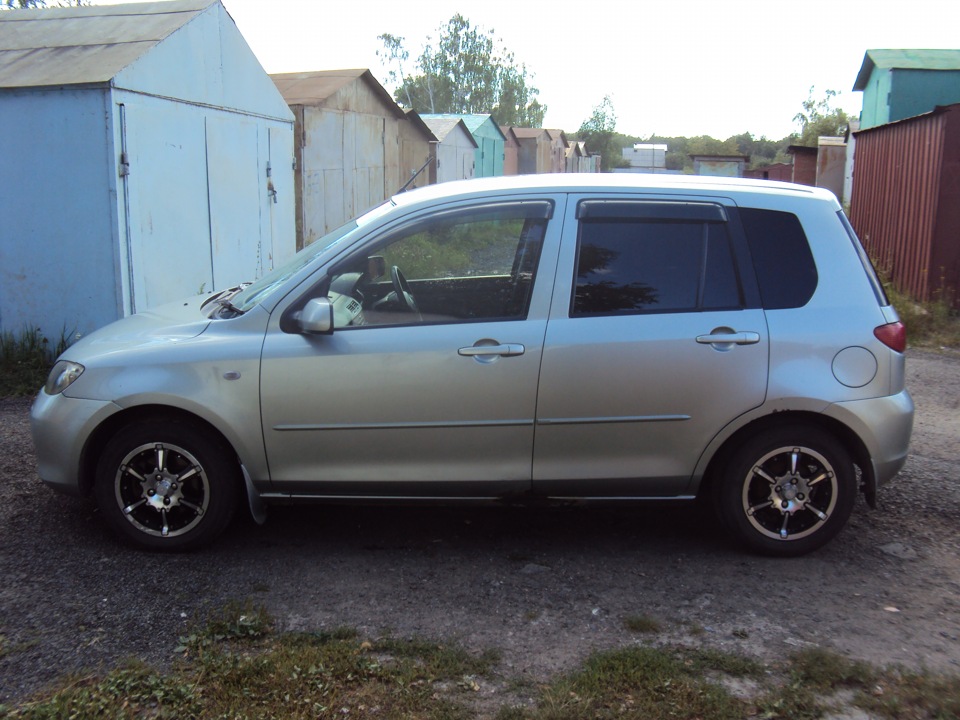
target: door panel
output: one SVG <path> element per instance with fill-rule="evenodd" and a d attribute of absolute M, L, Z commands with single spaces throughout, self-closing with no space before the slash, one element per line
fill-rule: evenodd
<path fill-rule="evenodd" d="M 473 494 L 479 491 L 469 483 L 487 483 L 484 494 L 498 494 L 520 484 L 524 490 L 529 487 L 535 397 L 545 320 L 519 322 L 358 328 L 341 330 L 323 338 L 272 332 L 264 348 L 262 378 L 265 433 L 274 489 L 291 492 L 305 490 L 355 494 Z M 483 340 L 522 345 L 522 356 L 481 358 L 460 355 L 458 350 Z"/>
<path fill-rule="evenodd" d="M 262 418 L 273 490 L 279 493 L 364 496 L 491 497 L 530 490 L 536 393 L 560 238 L 560 223 L 549 219 L 561 199 L 518 199 L 423 214 L 373 235 L 349 256 L 304 285 L 304 291 L 276 310 L 264 344 L 261 371 Z M 297 332 L 294 316 L 312 299 L 325 297 L 340 308 L 333 335 L 313 336 Z M 505 317 L 502 304 L 494 307 L 472 287 L 494 266 L 505 268 L 504 282 L 512 283 L 512 296 L 518 299 Z M 431 308 L 442 308 L 442 318 L 417 310 L 417 290 L 431 284 L 435 293 L 424 299 Z M 412 282 L 399 285 L 401 267 Z"/>
<path fill-rule="evenodd" d="M 566 226 L 572 230 L 564 236 L 547 334 L 538 397 L 533 486 L 536 492 L 565 496 L 679 496 L 688 493 L 694 468 L 710 440 L 733 419 L 764 402 L 767 387 L 768 335 L 763 309 L 749 307 L 733 254 L 735 231 L 728 227 L 726 212 L 720 203 L 680 197 L 640 198 L 633 196 L 619 198 L 580 196 L 568 204 Z"/>
<path fill-rule="evenodd" d="M 763 402 L 766 389 L 767 343 L 763 310 L 710 312 L 600 318 L 560 318 L 549 323 L 538 404 L 534 473 L 535 489 L 552 494 L 671 496 L 686 493 L 698 457 L 717 432 L 736 417 Z M 696 338 L 719 328 L 757 332 L 762 338 L 750 345 L 714 345 L 698 343 Z"/>

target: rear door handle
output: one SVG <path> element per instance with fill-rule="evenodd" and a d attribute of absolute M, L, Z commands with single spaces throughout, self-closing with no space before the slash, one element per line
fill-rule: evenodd
<path fill-rule="evenodd" d="M 497 356 L 505 357 L 522 355 L 525 351 L 523 344 L 508 343 L 510 344 L 488 345 L 484 345 L 465 347 L 458 350 L 459 355 L 468 357 Z"/>
<path fill-rule="evenodd" d="M 696 337 L 696 342 L 701 344 L 722 345 L 728 345 L 732 344 L 739 345 L 747 345 L 759 343 L 760 339 L 760 334 L 755 332 L 732 332 L 728 333 L 714 333 L 707 335 L 701 335 Z"/>

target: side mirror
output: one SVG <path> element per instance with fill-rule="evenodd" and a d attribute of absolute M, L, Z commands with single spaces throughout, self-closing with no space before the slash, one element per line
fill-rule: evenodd
<path fill-rule="evenodd" d="M 367 258 L 367 277 L 371 280 L 377 279 L 383 276 L 386 272 L 386 267 L 385 258 L 382 256 L 371 256 Z"/>
<path fill-rule="evenodd" d="M 303 332 L 313 334 L 332 334 L 334 329 L 334 316 L 333 305 L 327 297 L 310 299 L 299 314 L 298 321 L 299 328 Z"/>

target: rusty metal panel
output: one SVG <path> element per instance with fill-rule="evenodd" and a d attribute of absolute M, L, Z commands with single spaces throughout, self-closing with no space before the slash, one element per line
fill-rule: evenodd
<path fill-rule="evenodd" d="M 347 221 L 380 203 L 399 188 L 400 143 L 398 122 L 390 116 L 316 107 L 298 106 L 298 117 L 302 115 L 302 133 L 298 133 L 298 172 L 301 185 L 299 214 L 302 218 L 301 244 L 305 246 Z M 345 106 L 363 105 L 364 86 L 355 86 L 338 96 Z"/>
<path fill-rule="evenodd" d="M 930 300 L 940 288 L 960 288 L 960 259 L 956 240 L 960 233 L 960 212 L 956 209 L 960 199 L 960 105 L 953 105 L 919 117 L 862 131 L 855 136 L 857 140 L 851 208 L 851 221 L 867 250 L 898 288 L 921 300 Z"/>
<path fill-rule="evenodd" d="M 401 121 L 391 118 L 383 118 L 383 136 L 382 140 L 383 154 L 383 173 L 381 190 L 377 203 L 381 202 L 396 192 L 406 179 L 398 182 L 401 173 L 400 166 L 400 156 L 401 148 L 400 129 Z M 404 118 L 402 124 L 408 124 Z"/>
<path fill-rule="evenodd" d="M 816 186 L 832 191 L 840 201 L 843 195 L 844 174 L 846 162 L 846 144 L 839 138 L 820 137 L 818 146 Z"/>

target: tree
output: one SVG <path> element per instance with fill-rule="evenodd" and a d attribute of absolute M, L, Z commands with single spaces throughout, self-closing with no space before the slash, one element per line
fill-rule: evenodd
<path fill-rule="evenodd" d="M 802 103 L 803 110 L 795 115 L 794 121 L 800 125 L 801 130 L 798 136 L 797 145 L 816 146 L 818 137 L 823 136 L 841 136 L 845 134 L 849 125 L 849 116 L 841 109 L 832 107 L 831 102 L 838 93 L 833 90 L 826 90 L 823 98 L 818 100 L 814 98 L 815 87 L 811 86 L 807 100 Z"/>
<path fill-rule="evenodd" d="M 398 86 L 404 90 L 407 106 L 412 106 L 412 100 L 407 83 L 407 76 L 405 64 L 409 59 L 409 54 L 402 45 L 405 38 L 386 33 L 378 36 L 383 45 L 383 49 L 376 52 L 377 56 L 383 59 L 390 65 L 396 65 L 396 69 L 391 67 L 388 71 L 386 81 L 388 85 Z"/>
<path fill-rule="evenodd" d="M 30 9 L 47 7 L 50 4 L 45 0 L 0 0 L 0 9 Z M 89 5 L 89 0 L 59 0 L 56 4 L 57 7 L 61 7 L 82 6 Z"/>
<path fill-rule="evenodd" d="M 384 48 L 377 54 L 391 64 L 386 83 L 397 87 L 393 95 L 399 104 L 422 112 L 437 113 L 491 113 L 498 124 L 541 127 L 546 108 L 537 99 L 539 92 L 532 84 L 532 77 L 524 64 L 517 62 L 513 53 L 501 46 L 501 41 L 495 38 L 493 31 L 472 26 L 468 19 L 457 13 L 439 30 L 435 46 L 429 37 L 415 63 L 416 74 L 408 74 L 406 66 L 410 56 L 404 45 L 404 38 L 386 33 L 378 36 Z"/>
<path fill-rule="evenodd" d="M 597 153 L 601 155 L 601 170 L 607 172 L 619 165 L 622 155 L 619 145 L 614 142 L 614 138 L 616 130 L 616 118 L 614 106 L 608 94 L 593 110 L 589 118 L 583 121 L 577 133 L 577 139 L 585 143 L 587 151 L 592 154 Z"/>

